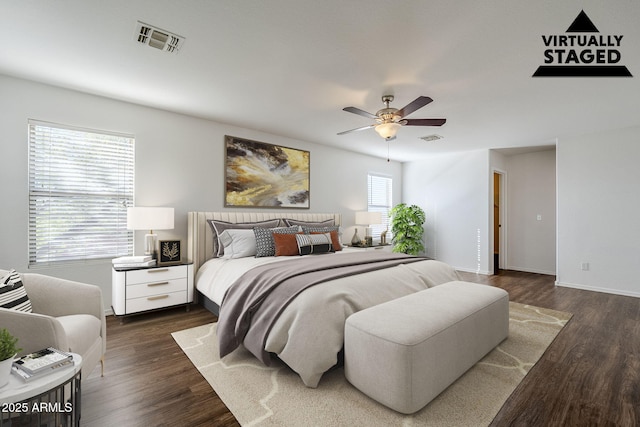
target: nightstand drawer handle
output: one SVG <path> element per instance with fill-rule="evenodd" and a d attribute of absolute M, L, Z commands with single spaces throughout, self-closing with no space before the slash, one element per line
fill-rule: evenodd
<path fill-rule="evenodd" d="M 157 286 L 170 284 L 168 283 L 170 282 L 166 281 L 164 282 L 160 282 L 147 284 L 148 287 L 152 287 Z"/>
<path fill-rule="evenodd" d="M 149 273 L 153 273 L 166 272 L 170 270 L 167 268 L 163 268 L 161 269 L 153 269 L 145 270 Z"/>
<path fill-rule="evenodd" d="M 148 297 L 147 300 L 152 301 L 163 299 L 169 298 L 169 295 L 160 295 L 158 296 Z"/>

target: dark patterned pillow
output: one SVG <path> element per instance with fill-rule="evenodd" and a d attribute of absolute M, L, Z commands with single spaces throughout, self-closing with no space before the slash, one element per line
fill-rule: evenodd
<path fill-rule="evenodd" d="M 280 223 L 280 219 L 274 219 L 272 220 L 268 220 L 256 222 L 238 223 L 234 223 L 217 220 L 207 220 L 212 230 L 213 236 L 213 253 L 215 257 L 222 257 L 224 254 L 224 245 L 219 240 L 219 235 L 224 231 L 228 229 L 253 229 L 257 227 L 262 228 L 272 228 L 277 227 Z"/>
<path fill-rule="evenodd" d="M 342 249 L 340 235 L 340 227 L 338 226 L 310 227 L 312 226 L 302 226 L 303 232 L 306 234 L 331 233 L 333 249 L 333 251 L 341 251 Z"/>
<path fill-rule="evenodd" d="M 295 234 L 301 231 L 297 225 L 293 227 L 285 227 L 265 229 L 266 228 L 254 228 L 254 232 L 256 239 L 256 257 L 260 257 L 275 256 L 275 242 L 273 237 L 273 233 L 284 234 Z"/>
<path fill-rule="evenodd" d="M 335 224 L 335 219 L 330 219 L 322 221 L 304 221 L 286 218 L 283 218 L 284 223 L 289 226 L 299 226 L 306 227 L 304 226 L 313 227 L 319 227 L 334 226 Z"/>
<path fill-rule="evenodd" d="M 23 285 L 21 276 L 14 270 L 10 270 L 0 281 L 0 307 L 20 311 L 32 313 L 32 308 L 31 303 L 26 292 Z"/>
<path fill-rule="evenodd" d="M 333 252 L 330 233 L 325 233 L 323 234 L 296 234 L 296 238 L 298 245 L 300 255 L 318 254 L 323 253 Z"/>

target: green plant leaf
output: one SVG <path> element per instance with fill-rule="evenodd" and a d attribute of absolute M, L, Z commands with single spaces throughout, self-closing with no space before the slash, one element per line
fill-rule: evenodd
<path fill-rule="evenodd" d="M 22 350 L 16 346 L 18 339 L 12 336 L 7 329 L 3 328 L 0 331 L 0 361 L 15 357 L 13 356 Z"/>
<path fill-rule="evenodd" d="M 423 209 L 416 205 L 408 205 L 401 203 L 392 208 L 390 212 L 391 220 L 391 231 L 393 235 L 392 241 L 394 245 L 393 251 L 416 255 L 425 250 L 422 239 L 424 232 L 423 225 L 426 219 L 426 215 Z"/>

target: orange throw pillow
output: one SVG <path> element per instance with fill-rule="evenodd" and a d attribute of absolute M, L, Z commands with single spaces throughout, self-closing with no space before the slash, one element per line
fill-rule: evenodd
<path fill-rule="evenodd" d="M 295 234 L 285 234 L 273 233 L 273 235 L 275 246 L 275 256 L 290 256 L 299 255 L 299 251 Z"/>

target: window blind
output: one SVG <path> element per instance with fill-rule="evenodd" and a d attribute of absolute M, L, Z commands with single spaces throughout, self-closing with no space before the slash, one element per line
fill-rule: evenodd
<path fill-rule="evenodd" d="M 392 178 L 387 176 L 372 174 L 368 174 L 368 212 L 380 212 L 382 216 L 382 224 L 376 225 L 371 225 L 373 238 L 378 240 L 382 232 L 386 230 L 390 231 L 389 212 L 392 207 Z M 387 241 L 390 241 L 391 236 L 388 233 Z"/>
<path fill-rule="evenodd" d="M 133 232 L 126 229 L 126 209 L 133 204 L 134 182 L 134 138 L 128 135 L 89 130 L 30 120 L 28 124 L 29 156 L 29 266 L 46 265 L 51 263 L 116 257 L 133 253 Z"/>

